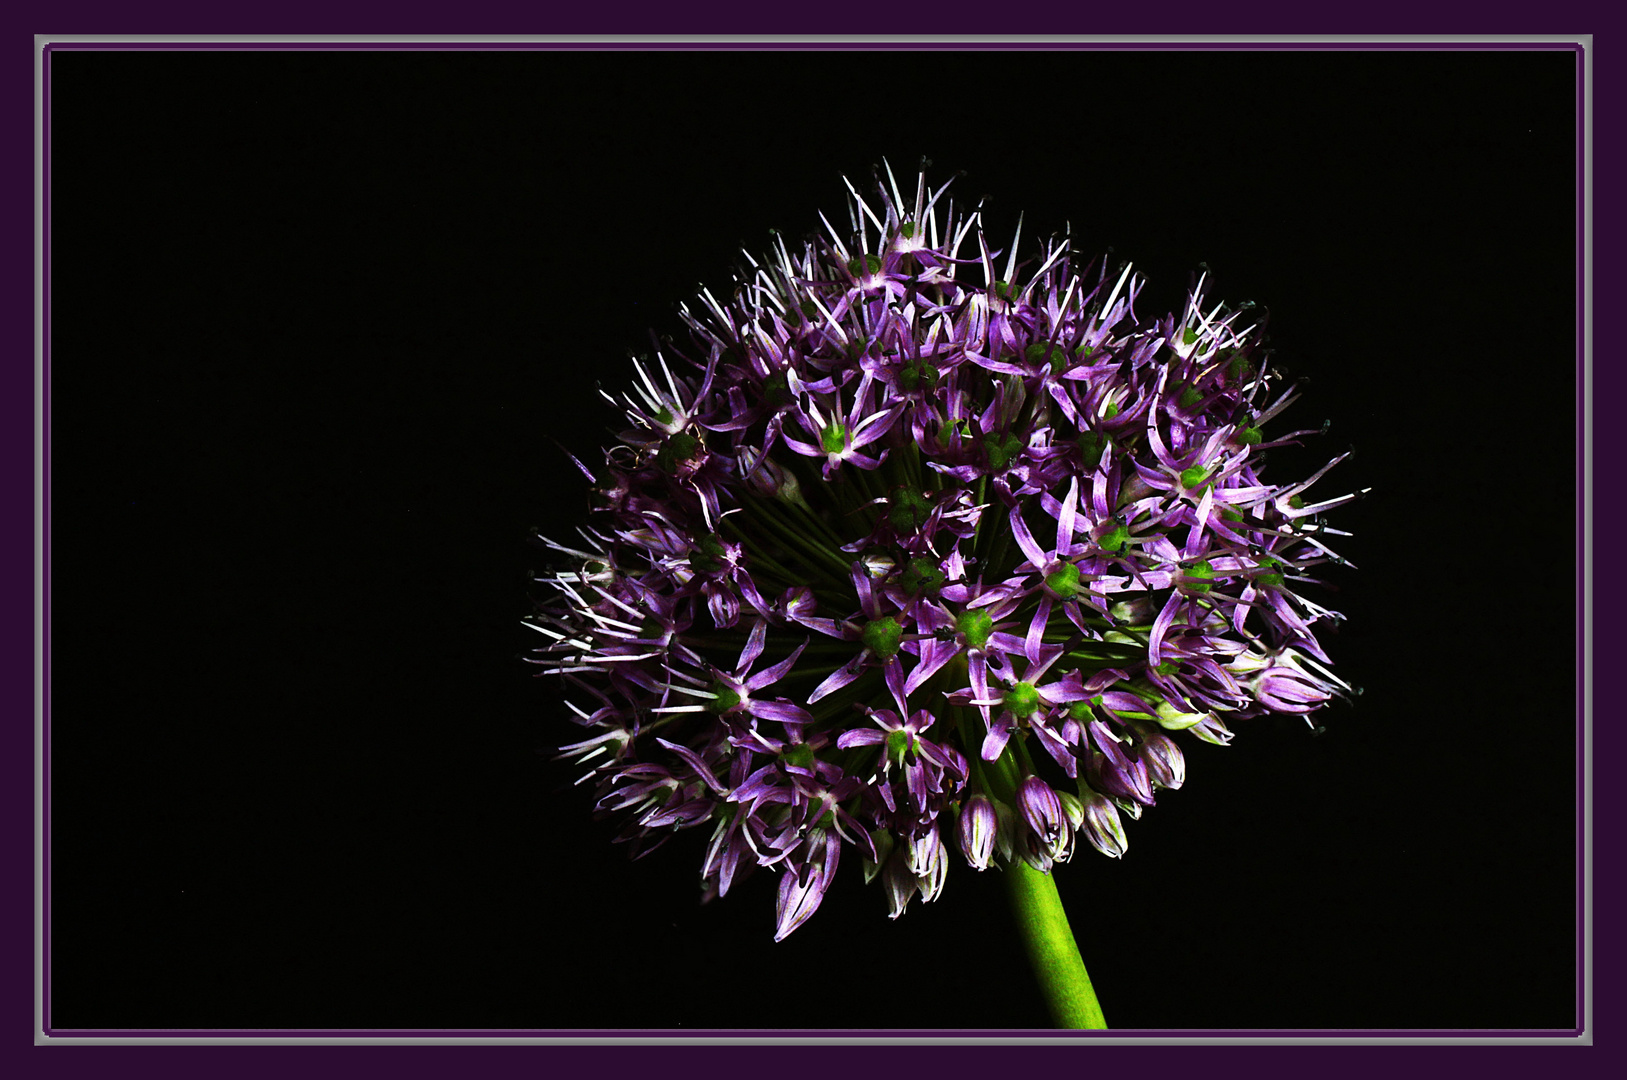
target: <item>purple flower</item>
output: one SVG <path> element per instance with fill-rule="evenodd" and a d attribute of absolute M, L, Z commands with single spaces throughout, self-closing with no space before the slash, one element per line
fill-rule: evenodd
<path fill-rule="evenodd" d="M 799 403 L 788 411 L 789 423 L 782 432 L 781 440 L 786 447 L 800 455 L 823 460 L 822 473 L 827 479 L 846 462 L 866 471 L 879 468 L 888 451 L 884 449 L 877 458 L 861 454 L 859 450 L 883 438 L 906 406 L 904 402 L 895 402 L 881 409 L 875 409 L 877 388 L 872 376 L 866 371 L 860 378 L 849 408 L 842 412 L 840 388 L 834 388 L 822 409 L 818 399 L 827 396 L 803 390 Z M 812 443 L 792 436 L 799 429 Z M 800 389 L 800 379 L 792 385 Z"/>
<path fill-rule="evenodd" d="M 1112 802 L 1094 791 L 1085 791 L 1081 800 L 1083 815 L 1080 831 L 1097 850 L 1111 857 L 1122 857 L 1129 846 L 1119 816 Z"/>
<path fill-rule="evenodd" d="M 962 854 L 973 868 L 983 871 L 990 866 L 994 855 L 998 826 L 998 818 L 994 803 L 986 796 L 980 793 L 972 796 L 963 808 L 957 823 L 957 834 Z"/>
<path fill-rule="evenodd" d="M 1305 480 L 1276 485 L 1261 479 L 1262 452 L 1310 433 L 1278 430 L 1278 418 L 1299 395 L 1265 365 L 1256 310 L 1210 303 L 1201 278 L 1180 313 L 1144 322 L 1133 311 L 1143 283 L 1129 268 L 1076 263 L 1069 239 L 1050 239 L 1029 255 L 989 247 L 978 217 L 952 214 L 945 187 L 904 197 L 889 170 L 870 200 L 853 193 L 852 234 L 831 229 L 795 248 L 782 239 L 735 282 L 723 304 L 708 290 L 682 312 L 692 343 L 636 362 L 623 433 L 596 470 L 575 462 L 595 482 L 596 512 L 578 542 L 548 542 L 551 597 L 527 623 L 547 639 L 536 655 L 540 675 L 558 679 L 581 736 L 560 747 L 636 854 L 702 828 L 701 888 L 716 897 L 757 868 L 779 874 L 776 939 L 798 929 L 821 905 L 847 845 L 860 849 L 866 879 L 880 877 L 892 917 L 942 893 L 953 848 L 978 870 L 1022 860 L 1047 871 L 1084 844 L 1115 857 L 1128 847 L 1120 812 L 1135 817 L 1185 781 L 1185 759 L 1172 733 L 1224 746 L 1235 722 L 1270 712 L 1308 714 L 1354 689 L 1334 675 L 1316 633 L 1336 615 L 1299 592 L 1334 555 L 1324 514 L 1357 496 L 1312 491 L 1342 455 Z"/>
<path fill-rule="evenodd" d="M 1017 794 L 1017 803 L 1022 819 L 1037 841 L 1037 847 L 1049 859 L 1057 859 L 1069 845 L 1073 828 L 1065 816 L 1062 803 L 1056 791 L 1037 777 L 1030 776 L 1020 784 Z"/>
<path fill-rule="evenodd" d="M 1134 729 L 1140 745 L 1140 759 L 1145 766 L 1150 779 L 1157 788 L 1179 789 L 1185 781 L 1185 762 L 1184 755 L 1177 744 L 1165 735 L 1154 729 L 1138 725 Z"/>
<path fill-rule="evenodd" d="M 817 830 L 803 846 L 808 850 L 804 857 L 788 865 L 781 877 L 778 893 L 775 941 L 782 940 L 801 925 L 817 910 L 836 871 L 840 853 L 840 842 L 834 833 Z"/>

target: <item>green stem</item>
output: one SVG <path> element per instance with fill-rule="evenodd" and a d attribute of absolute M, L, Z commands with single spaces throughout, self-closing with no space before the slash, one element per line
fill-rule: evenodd
<path fill-rule="evenodd" d="M 1018 855 L 1002 871 L 1014 919 L 1035 975 L 1057 1027 L 1068 1029 L 1106 1029 L 1107 1025 L 1066 916 L 1052 874 L 1038 872 Z M 951 718 L 963 745 L 973 748 L 971 759 L 973 777 L 983 792 L 1008 805 L 1014 802 L 1018 771 L 1011 744 L 1021 748 L 1021 739 L 1015 737 L 995 762 L 984 762 L 974 749 L 981 745 L 982 727 L 971 710 L 951 705 Z M 945 669 L 951 682 L 959 686 L 967 679 L 964 654 Z"/>
<path fill-rule="evenodd" d="M 837 584 L 849 583 L 850 565 L 828 547 L 811 542 L 793 527 L 778 518 L 765 503 L 747 499 L 743 504 L 749 517 L 767 527 L 779 538 L 780 542 L 799 550 L 801 556 L 812 560 L 816 563 L 823 559 L 835 574 Z"/>
<path fill-rule="evenodd" d="M 1014 860 L 1003 872 L 1014 916 L 1031 965 L 1057 1027 L 1068 1029 L 1106 1029 L 1107 1025 L 1067 919 L 1052 874 L 1039 872 L 1019 858 Z"/>

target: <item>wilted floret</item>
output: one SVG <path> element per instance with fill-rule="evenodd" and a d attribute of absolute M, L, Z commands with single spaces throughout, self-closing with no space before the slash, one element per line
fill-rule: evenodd
<path fill-rule="evenodd" d="M 626 431 L 593 471 L 598 510 L 579 548 L 545 541 L 569 563 L 545 580 L 557 593 L 529 623 L 550 639 L 536 662 L 567 685 L 567 703 L 587 735 L 561 748 L 594 781 L 597 811 L 624 819 L 621 837 L 646 852 L 680 830 L 707 829 L 700 877 L 709 896 L 760 866 L 781 874 L 776 937 L 787 936 L 818 909 L 846 846 L 858 848 L 868 879 L 880 876 L 893 916 L 943 890 L 951 844 L 977 869 L 1022 859 L 1043 870 L 1071 856 L 1077 839 L 1113 857 L 1128 846 L 1119 811 L 1135 816 L 1185 779 L 1185 757 L 1166 731 L 1225 745 L 1233 721 L 1272 711 L 1308 714 L 1351 687 L 1331 674 L 1313 626 L 1336 615 L 1293 591 L 1333 556 L 1321 514 L 1356 496 L 1317 499 L 1306 492 L 1343 454 L 1307 480 L 1278 486 L 1261 478 L 1264 452 L 1308 433 L 1266 431 L 1298 394 L 1265 365 L 1254 310 L 1208 306 L 1200 277 L 1182 313 L 1142 322 L 1132 310 L 1142 285 L 1129 268 L 1075 267 L 1068 239 L 1050 239 L 1025 262 L 987 247 L 978 211 L 958 217 L 942 188 L 903 199 L 889 171 L 871 203 L 852 191 L 851 226 L 748 261 L 727 304 L 702 291 L 699 310 L 683 309 L 694 347 L 637 362 Z"/>

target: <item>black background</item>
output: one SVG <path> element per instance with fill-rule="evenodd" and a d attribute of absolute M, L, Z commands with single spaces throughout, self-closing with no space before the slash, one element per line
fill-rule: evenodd
<path fill-rule="evenodd" d="M 593 389 L 625 385 L 648 328 L 677 333 L 671 303 L 726 285 L 739 249 L 844 220 L 842 174 L 861 184 L 884 155 L 908 185 L 923 153 L 966 199 L 987 195 L 991 244 L 1003 247 L 1021 210 L 1027 238 L 1072 226 L 1082 252 L 1132 259 L 1151 281 L 1137 310 L 1146 318 L 1181 304 L 1191 271 L 1207 262 L 1218 298 L 1266 304 L 1279 366 L 1313 381 L 1291 415 L 1331 434 L 1273 460 L 1268 477 L 1300 476 L 1355 442 L 1329 484 L 1375 491 L 1335 517 L 1353 563 L 1320 598 L 1350 618 L 1325 645 L 1365 695 L 1321 715 L 1321 738 L 1297 720 L 1249 722 L 1225 750 L 1188 741 L 1189 782 L 1134 824 L 1124 861 L 1082 853 L 1057 879 L 1114 1028 L 1570 1028 L 1575 1019 L 1574 470 L 1574 61 L 1571 53 L 987 53 L 56 53 L 51 62 L 52 424 L 51 1026 L 55 1028 L 1008 1028 L 1044 1023 L 994 876 L 954 866 L 942 898 L 892 923 L 851 853 L 815 919 L 776 946 L 769 874 L 704 908 L 696 903 L 699 830 L 631 864 L 545 749 L 573 735 L 555 688 L 522 663 L 532 526 L 562 538 L 585 518 L 586 489 L 552 440 L 590 457 L 619 420 Z"/>

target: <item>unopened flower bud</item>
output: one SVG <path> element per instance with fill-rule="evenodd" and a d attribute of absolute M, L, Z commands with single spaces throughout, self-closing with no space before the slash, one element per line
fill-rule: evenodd
<path fill-rule="evenodd" d="M 1271 665 L 1271 659 L 1251 650 L 1242 650 L 1230 662 L 1225 665 L 1225 670 L 1235 676 L 1242 676 L 1252 674 Z"/>
<path fill-rule="evenodd" d="M 867 859 L 863 860 L 863 873 L 865 882 L 869 884 L 886 863 L 894 847 L 892 830 L 885 828 L 878 828 L 870 831 L 870 838 L 876 852 L 876 857 L 874 861 Z"/>
<path fill-rule="evenodd" d="M 1184 780 L 1185 765 L 1183 753 L 1175 742 L 1163 734 L 1152 731 L 1142 733 L 1141 759 L 1152 782 L 1162 788 L 1174 790 L 1181 787 Z"/>
<path fill-rule="evenodd" d="M 882 874 L 883 886 L 889 903 L 889 918 L 896 919 L 906 911 L 908 903 L 917 892 L 917 878 L 909 868 L 907 849 L 896 850 L 885 863 Z"/>
<path fill-rule="evenodd" d="M 1158 724 L 1166 730 L 1174 731 L 1185 730 L 1199 724 L 1204 721 L 1206 714 L 1193 714 L 1183 713 L 1176 709 L 1166 701 L 1159 701 L 1154 710 Z"/>
<path fill-rule="evenodd" d="M 988 868 L 993 857 L 999 825 L 994 803 L 982 794 L 976 794 L 969 799 L 962 809 L 957 828 L 960 850 L 970 865 L 980 871 Z"/>
<path fill-rule="evenodd" d="M 1073 831 L 1057 792 L 1036 777 L 1028 777 L 1021 786 L 1018 795 L 1020 811 L 1028 830 L 1024 840 L 1030 856 L 1028 861 L 1038 869 L 1047 869 L 1050 861 L 1065 861 L 1072 852 Z"/>
<path fill-rule="evenodd" d="M 1006 863 L 1011 862 L 1016 855 L 1017 816 L 1014 810 L 1005 802 L 995 802 L 995 808 L 998 819 L 998 827 L 996 845 L 1000 861 Z"/>
<path fill-rule="evenodd" d="M 746 475 L 745 482 L 748 488 L 755 494 L 766 497 L 773 497 L 780 494 L 788 481 L 794 485 L 795 477 L 776 462 L 765 456 L 758 463 L 756 468 Z"/>
<path fill-rule="evenodd" d="M 1084 810 L 1084 820 L 1081 830 L 1089 842 L 1099 851 L 1111 857 L 1121 857 L 1125 854 L 1128 844 L 1117 810 L 1107 798 L 1089 789 L 1081 789 L 1081 800 Z"/>
<path fill-rule="evenodd" d="M 1048 844 L 1054 844 L 1065 828 L 1063 809 L 1055 791 L 1037 777 L 1031 776 L 1022 782 L 1018 792 L 1018 807 L 1026 824 Z"/>
<path fill-rule="evenodd" d="M 1018 849 L 1018 853 L 1022 860 L 1039 873 L 1050 873 L 1055 861 L 1051 853 L 1051 849 L 1039 835 L 1029 830 L 1024 830 Z"/>
<path fill-rule="evenodd" d="M 1144 763 L 1129 756 L 1106 725 L 1098 720 L 1090 722 L 1091 741 L 1100 752 L 1091 754 L 1087 766 L 1087 775 L 1092 785 L 1109 794 L 1144 805 L 1153 805 L 1153 795 L 1150 778 Z"/>
<path fill-rule="evenodd" d="M 1226 726 L 1214 713 L 1202 715 L 1199 722 L 1189 729 L 1192 734 L 1206 742 L 1220 746 L 1228 745 L 1233 737 L 1233 733 Z"/>
<path fill-rule="evenodd" d="M 1249 685 L 1260 704 L 1277 711 L 1302 713 L 1314 711 L 1329 700 L 1332 694 L 1295 669 L 1280 666 L 1268 668 L 1253 678 Z"/>
<path fill-rule="evenodd" d="M 1151 600 L 1145 597 L 1140 597 L 1134 600 L 1115 603 L 1110 607 L 1110 614 L 1115 621 L 1122 624 L 1139 625 L 1151 625 L 1157 614 L 1157 609 Z"/>
<path fill-rule="evenodd" d="M 948 865 L 947 852 L 941 841 L 937 825 L 933 824 L 923 836 L 914 840 L 910 848 L 910 867 L 916 878 L 916 885 L 923 903 L 930 903 L 940 894 L 946 879 Z"/>
<path fill-rule="evenodd" d="M 1057 796 L 1062 806 L 1065 817 L 1071 827 L 1077 829 L 1082 825 L 1084 818 L 1084 811 L 1082 802 L 1074 795 L 1065 791 L 1058 791 Z"/>

